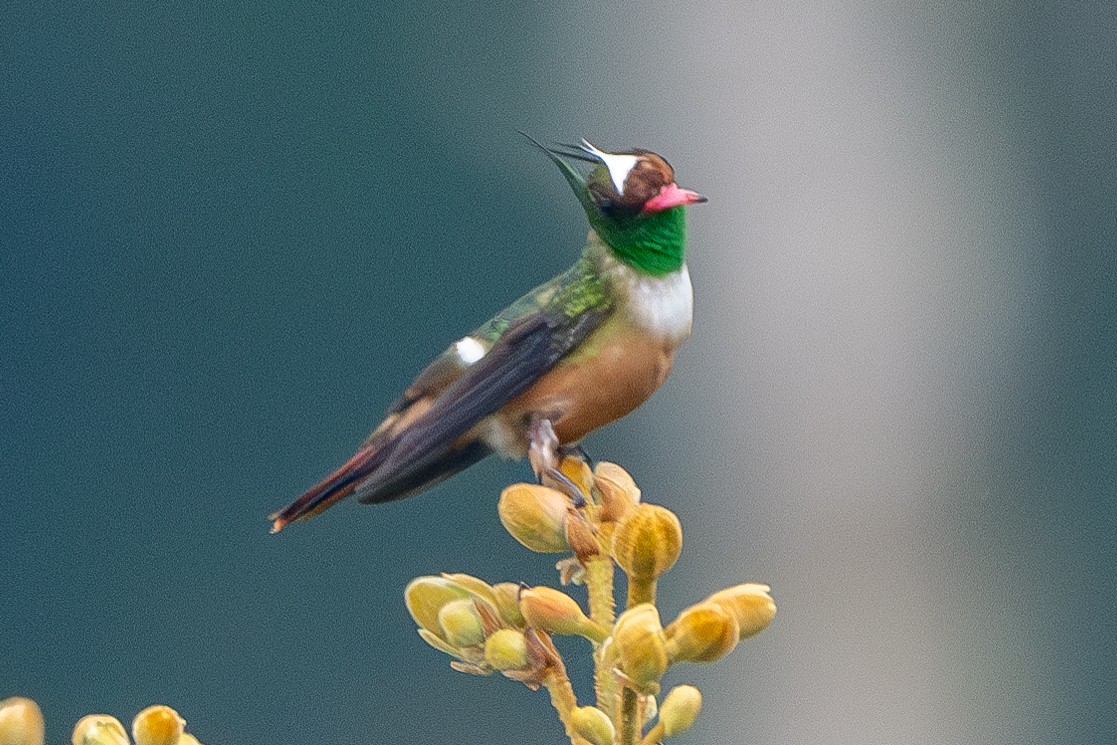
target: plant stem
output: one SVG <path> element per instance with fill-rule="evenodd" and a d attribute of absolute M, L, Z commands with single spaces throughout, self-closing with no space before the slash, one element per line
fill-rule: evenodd
<path fill-rule="evenodd" d="M 605 628 L 611 628 L 615 619 L 615 605 L 613 584 L 614 574 L 614 566 L 611 558 L 606 555 L 599 555 L 588 560 L 585 566 L 585 583 L 587 587 L 591 619 Z"/>
<path fill-rule="evenodd" d="M 621 693 L 621 706 L 617 745 L 635 745 L 641 729 L 639 697 L 636 691 L 626 686 Z"/>
<path fill-rule="evenodd" d="M 547 672 L 542 684 L 548 689 L 552 705 L 558 714 L 564 726 L 564 730 L 571 741 L 572 745 L 588 745 L 587 741 L 576 735 L 573 730 L 570 722 L 571 714 L 577 706 L 576 698 L 570 681 L 564 670 L 552 668 Z"/>
<path fill-rule="evenodd" d="M 645 735 L 639 742 L 639 745 L 655 745 L 664 739 L 664 727 L 662 722 L 657 722 Z"/>
<path fill-rule="evenodd" d="M 647 579 L 629 577 L 628 591 L 627 596 L 627 609 L 642 603 L 650 603 L 654 604 L 656 599 L 656 587 L 657 583 L 655 578 Z"/>
<path fill-rule="evenodd" d="M 614 669 L 617 663 L 614 651 L 615 645 L 604 646 L 600 644 L 594 651 L 594 678 L 597 706 L 608 714 L 616 727 L 619 723 L 618 681 Z"/>
<path fill-rule="evenodd" d="M 614 577 L 614 565 L 611 558 L 604 554 L 589 559 L 585 566 L 585 582 L 588 593 L 591 620 L 611 631 L 615 620 Z M 608 714 L 615 724 L 618 710 L 616 677 L 612 670 L 614 663 L 611 655 L 604 655 L 602 644 L 595 644 L 594 655 L 594 683 L 597 705 Z"/>

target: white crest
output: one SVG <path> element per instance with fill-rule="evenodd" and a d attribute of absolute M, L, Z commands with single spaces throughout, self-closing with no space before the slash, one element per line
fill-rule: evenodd
<path fill-rule="evenodd" d="M 625 180 L 638 161 L 640 156 L 628 154 L 614 154 L 600 150 L 585 139 L 582 139 L 582 147 L 585 151 L 598 158 L 604 163 L 616 188 L 618 194 L 623 194 Z"/>

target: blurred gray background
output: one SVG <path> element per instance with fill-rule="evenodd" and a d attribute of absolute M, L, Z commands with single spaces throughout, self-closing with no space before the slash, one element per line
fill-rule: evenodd
<path fill-rule="evenodd" d="M 507 743 L 564 741 L 546 698 L 504 679 L 463 677 L 417 638 L 400 596 L 410 577 L 444 570 L 537 583 L 552 580 L 551 558 L 526 554 L 499 527 L 494 508 L 501 485 L 529 476 L 526 464 L 489 462 L 418 499 L 371 509 L 348 504 L 273 538 L 264 517 L 342 461 L 422 363 L 503 304 L 573 261 L 585 223 L 558 172 L 516 134 L 655 149 L 673 162 L 682 184 L 711 197 L 690 214 L 696 329 L 667 385 L 647 407 L 589 440 L 591 453 L 626 464 L 653 500 L 681 513 L 685 554 L 660 591 L 665 615 L 739 580 L 769 581 L 781 609 L 772 628 L 717 665 L 672 670 L 667 683 L 694 682 L 707 694 L 703 716 L 683 741 L 731 743 L 1098 743 L 1112 738 L 1117 664 L 1114 359 L 1117 355 L 1115 153 L 1117 6 L 1107 3 L 728 2 L 704 4 L 655 1 L 635 3 L 102 3 L 6 10 L 0 57 L 0 607 L 0 694 L 38 698 L 57 744 L 81 714 L 101 710 L 125 719 L 157 700 L 178 707 L 203 743 Z M 589 653 L 569 644 L 572 674 L 588 675 Z"/>

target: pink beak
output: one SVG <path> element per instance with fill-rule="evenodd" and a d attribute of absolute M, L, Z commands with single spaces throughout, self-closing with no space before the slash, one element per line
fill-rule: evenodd
<path fill-rule="evenodd" d="M 707 202 L 707 198 L 695 192 L 681 188 L 673 182 L 663 187 L 659 194 L 647 201 L 641 212 L 648 213 L 659 212 L 676 206 Z"/>

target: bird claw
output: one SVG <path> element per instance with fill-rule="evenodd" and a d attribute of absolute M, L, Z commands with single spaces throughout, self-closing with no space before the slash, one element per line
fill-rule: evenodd
<path fill-rule="evenodd" d="M 582 507 L 586 505 L 585 497 L 573 481 L 562 472 L 559 466 L 561 462 L 560 443 L 550 420 L 546 418 L 538 418 L 533 421 L 529 430 L 529 446 L 528 453 L 529 461 L 539 483 L 556 489 L 567 495 L 576 507 Z"/>

